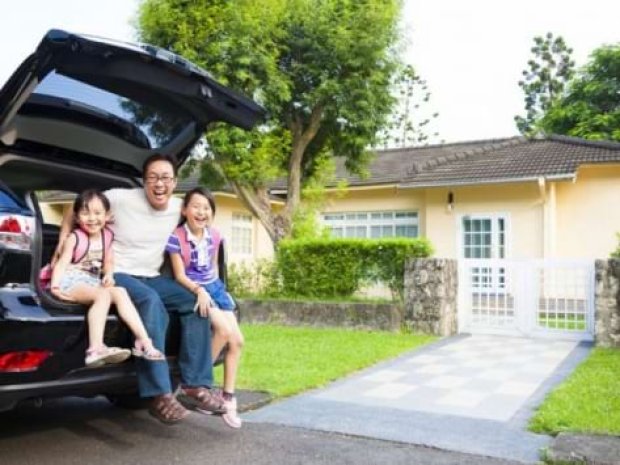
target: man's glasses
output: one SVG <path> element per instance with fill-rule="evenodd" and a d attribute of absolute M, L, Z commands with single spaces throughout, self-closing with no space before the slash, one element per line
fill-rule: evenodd
<path fill-rule="evenodd" d="M 172 176 L 166 175 L 160 176 L 153 174 L 149 174 L 149 175 L 145 177 L 145 182 L 149 184 L 156 184 L 160 180 L 163 184 L 168 185 L 173 182 L 175 178 Z"/>

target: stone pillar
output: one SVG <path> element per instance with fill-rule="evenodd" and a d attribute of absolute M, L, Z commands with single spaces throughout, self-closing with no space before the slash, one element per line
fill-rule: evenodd
<path fill-rule="evenodd" d="M 457 331 L 457 299 L 458 293 L 457 260 L 449 259 L 422 259 L 416 258 L 406 260 L 404 281 L 405 291 L 405 325 L 412 330 L 442 336 L 454 335 Z"/>
<path fill-rule="evenodd" d="M 606 347 L 620 347 L 620 259 L 610 259 L 608 260 L 595 260 L 595 339 L 596 345 Z"/>

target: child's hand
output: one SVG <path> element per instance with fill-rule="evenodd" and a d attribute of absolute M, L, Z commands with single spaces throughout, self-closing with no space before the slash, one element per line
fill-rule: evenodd
<path fill-rule="evenodd" d="M 103 276 L 102 281 L 102 285 L 105 287 L 113 287 L 115 284 L 114 278 L 112 273 L 107 273 Z"/>
<path fill-rule="evenodd" d="M 197 310 L 201 317 L 206 318 L 209 316 L 209 309 L 213 306 L 213 302 L 210 295 L 208 293 L 204 288 L 200 288 L 197 294 L 197 300 L 195 308 Z"/>

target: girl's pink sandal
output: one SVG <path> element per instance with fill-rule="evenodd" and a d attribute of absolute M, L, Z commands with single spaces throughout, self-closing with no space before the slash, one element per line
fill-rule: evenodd
<path fill-rule="evenodd" d="M 160 351 L 153 346 L 149 339 L 148 343 L 136 341 L 136 345 L 131 351 L 133 356 L 136 357 L 142 358 L 149 361 L 162 361 L 166 359 L 165 355 Z"/>

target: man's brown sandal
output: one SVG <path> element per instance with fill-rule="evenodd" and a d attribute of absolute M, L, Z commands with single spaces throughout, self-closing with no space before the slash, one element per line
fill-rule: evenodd
<path fill-rule="evenodd" d="M 226 406 L 223 398 L 211 390 L 205 387 L 198 387 L 194 388 L 186 387 L 179 388 L 179 390 L 177 395 L 179 402 L 183 404 L 187 409 L 200 411 L 200 413 L 221 415 L 227 412 Z"/>
<path fill-rule="evenodd" d="M 156 396 L 151 402 L 148 410 L 151 415 L 163 423 L 170 425 L 175 424 L 187 417 L 190 413 L 184 406 L 180 404 L 172 394 L 166 394 L 164 395 Z"/>

